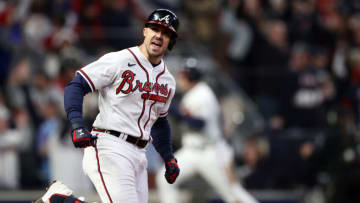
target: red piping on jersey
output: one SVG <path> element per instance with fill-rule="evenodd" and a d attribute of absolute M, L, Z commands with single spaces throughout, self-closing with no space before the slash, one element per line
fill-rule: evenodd
<path fill-rule="evenodd" d="M 132 54 L 139 65 L 145 72 L 147 77 L 147 81 L 149 82 L 149 75 L 147 71 L 144 67 L 140 62 L 134 53 L 128 48 L 126 49 Z"/>
<path fill-rule="evenodd" d="M 168 110 L 167 112 L 159 114 L 161 115 L 159 116 L 163 116 L 167 114 L 168 114 Z"/>
<path fill-rule="evenodd" d="M 113 202 L 108 191 L 104 181 L 102 173 L 100 167 L 100 163 L 98 155 L 98 150 L 96 145 L 95 144 L 96 157 L 97 161 L 98 171 L 100 175 L 101 180 L 105 190 L 110 202 L 113 203 Z"/>
<path fill-rule="evenodd" d="M 149 115 L 147 120 L 145 124 L 144 123 L 144 128 L 145 130 L 146 126 L 148 123 L 150 119 L 151 115 L 151 110 L 153 106 L 156 102 L 155 100 L 151 105 L 149 109 Z"/>
<path fill-rule="evenodd" d="M 95 87 L 92 81 L 88 75 L 82 70 L 80 68 L 79 72 L 81 72 L 86 78 L 90 83 L 91 86 L 93 91 L 95 91 Z"/>
<path fill-rule="evenodd" d="M 144 125 L 144 129 L 145 129 L 150 119 L 151 115 L 151 110 L 153 106 L 156 102 L 155 100 L 151 105 L 149 109 L 149 114 L 147 115 L 149 115 L 147 120 L 145 124 Z M 165 66 L 165 62 L 164 64 L 164 68 L 162 72 L 157 75 L 156 79 L 156 83 L 158 83 L 158 80 L 160 76 L 164 74 L 166 69 Z M 160 92 L 157 92 L 157 96 L 159 93 Z"/>
<path fill-rule="evenodd" d="M 170 88 L 166 101 L 168 101 L 168 99 L 169 99 L 171 95 L 171 90 L 173 89 Z M 164 113 L 160 113 L 160 116 L 163 116 L 168 114 L 168 111 Z"/>
<path fill-rule="evenodd" d="M 140 140 L 143 136 L 143 132 L 140 125 L 140 121 L 144 113 L 146 106 L 146 100 L 144 99 L 142 110 L 141 114 L 138 119 L 138 126 L 141 134 L 140 136 Z M 149 75 L 147 71 L 140 62 L 139 60 L 133 52 L 128 48 L 127 49 L 133 56 L 137 62 L 139 66 L 143 69 L 146 74 L 147 78 L 147 82 L 149 82 Z"/>

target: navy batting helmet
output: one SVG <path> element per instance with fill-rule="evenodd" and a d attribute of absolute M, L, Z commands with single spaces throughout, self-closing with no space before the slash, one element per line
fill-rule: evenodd
<path fill-rule="evenodd" d="M 156 10 L 152 12 L 148 18 L 147 22 L 145 23 L 145 27 L 149 27 L 149 25 L 154 24 L 162 25 L 172 31 L 172 34 L 170 42 L 168 48 L 170 50 L 172 49 L 176 42 L 177 35 L 177 31 L 179 26 L 179 21 L 176 15 L 171 11 L 167 9 L 156 9 Z"/>
<path fill-rule="evenodd" d="M 187 58 L 185 61 L 184 67 L 182 72 L 186 74 L 186 75 L 189 80 L 189 81 L 194 82 L 200 81 L 202 78 L 203 74 L 199 67 L 198 66 L 198 60 L 195 58 Z"/>

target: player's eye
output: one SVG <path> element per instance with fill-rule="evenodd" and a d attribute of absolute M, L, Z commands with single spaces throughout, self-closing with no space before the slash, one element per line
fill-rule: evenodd
<path fill-rule="evenodd" d="M 155 32 L 159 32 L 160 29 L 157 27 L 154 26 L 150 27 L 151 29 L 152 30 Z"/>
<path fill-rule="evenodd" d="M 172 34 L 171 31 L 166 30 L 167 31 L 165 31 L 162 33 L 170 38 Z"/>

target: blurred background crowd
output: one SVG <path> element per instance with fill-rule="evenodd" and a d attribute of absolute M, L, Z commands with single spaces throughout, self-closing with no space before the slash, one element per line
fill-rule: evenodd
<path fill-rule="evenodd" d="M 73 79 L 75 71 L 104 54 L 139 44 L 142 39 L 142 28 L 148 14 L 155 8 L 173 9 L 180 19 L 179 38 L 174 49 L 166 58 L 170 70 L 175 74 L 186 58 L 193 57 L 199 61 L 199 68 L 204 72 L 207 81 L 214 89 L 222 106 L 224 134 L 236 151 L 236 170 L 245 188 L 251 191 L 262 190 L 303 191 L 302 202 L 360 202 L 360 148 L 359 122 L 360 116 L 360 1 L 354 0 L 143 0 L 0 0 L 0 190 L 16 190 L 43 189 L 54 177 L 69 183 L 75 190 L 87 192 L 92 187 L 82 175 L 81 162 L 82 152 L 74 148 L 69 137 L 69 128 L 63 106 L 63 89 Z M 84 113 L 89 128 L 98 111 L 96 94 L 86 95 Z M 181 132 L 173 119 L 174 148 L 179 148 Z M 150 183 L 150 187 L 156 189 L 155 185 Z"/>

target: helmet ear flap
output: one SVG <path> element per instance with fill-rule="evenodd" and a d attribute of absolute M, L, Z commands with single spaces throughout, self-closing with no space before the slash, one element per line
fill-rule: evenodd
<path fill-rule="evenodd" d="M 171 37 L 168 47 L 168 49 L 170 52 L 176 43 L 176 37 Z"/>

